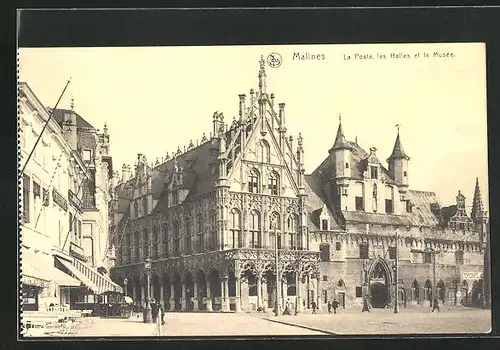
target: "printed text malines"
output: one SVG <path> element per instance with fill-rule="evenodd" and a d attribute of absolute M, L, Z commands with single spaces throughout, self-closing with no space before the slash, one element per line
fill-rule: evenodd
<path fill-rule="evenodd" d="M 324 60 L 326 59 L 326 55 L 324 53 L 322 54 L 316 54 L 307 52 L 303 53 L 299 52 L 294 52 L 293 55 L 293 60 Z"/>

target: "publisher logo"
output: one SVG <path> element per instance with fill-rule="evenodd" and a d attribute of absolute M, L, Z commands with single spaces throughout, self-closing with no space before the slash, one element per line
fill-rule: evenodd
<path fill-rule="evenodd" d="M 268 65 L 272 68 L 278 68 L 282 63 L 282 56 L 278 53 L 272 53 L 268 55 L 267 60 Z"/>

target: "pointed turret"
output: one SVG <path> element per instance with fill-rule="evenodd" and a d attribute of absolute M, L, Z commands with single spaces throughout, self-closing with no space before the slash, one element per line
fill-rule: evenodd
<path fill-rule="evenodd" d="M 392 153 L 388 159 L 388 162 L 393 159 L 404 159 L 408 160 L 410 159 L 405 153 L 402 146 L 399 133 L 399 125 L 398 127 L 398 131 L 396 140 L 393 149 Z"/>
<path fill-rule="evenodd" d="M 341 121 L 341 116 L 339 113 L 339 125 L 334 145 L 329 151 L 331 159 L 334 165 L 334 174 L 332 174 L 332 178 L 341 179 L 350 178 L 351 172 L 350 173 L 351 157 L 351 145 L 347 142 L 343 132 Z"/>
<path fill-rule="evenodd" d="M 346 149 L 351 149 L 351 147 L 347 142 L 345 137 L 344 134 L 341 122 L 341 117 L 339 114 L 339 124 L 337 132 L 335 141 L 333 146 L 330 150 L 330 154 L 331 153 L 335 150 Z"/>
<path fill-rule="evenodd" d="M 397 135 L 395 143 L 393 149 L 392 153 L 388 159 L 387 159 L 389 171 L 390 174 L 397 184 L 405 188 L 409 185 L 408 176 L 408 161 L 411 159 L 406 154 L 403 149 L 400 137 L 399 130 L 400 125 L 397 123 Z"/>
<path fill-rule="evenodd" d="M 471 213 L 471 218 L 475 223 L 482 222 L 482 220 L 484 216 L 484 209 L 481 196 L 478 178 L 476 178 L 475 190 L 474 191 L 473 201 Z"/>

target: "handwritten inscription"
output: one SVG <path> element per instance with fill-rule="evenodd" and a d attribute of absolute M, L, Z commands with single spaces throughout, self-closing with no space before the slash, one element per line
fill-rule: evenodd
<path fill-rule="evenodd" d="M 452 52 L 446 52 L 434 51 L 432 52 L 419 52 L 413 53 L 399 52 L 377 53 L 366 53 L 344 54 L 343 57 L 344 60 L 382 60 L 395 59 L 399 60 L 418 59 L 452 59 L 457 56 Z"/>

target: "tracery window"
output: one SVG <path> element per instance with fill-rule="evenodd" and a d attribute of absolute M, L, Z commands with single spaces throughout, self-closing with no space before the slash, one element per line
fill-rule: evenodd
<path fill-rule="evenodd" d="M 184 252 L 187 254 L 191 254 L 192 250 L 191 243 L 192 231 L 192 227 L 191 223 L 190 218 L 185 218 L 185 225 L 186 227 L 184 239 L 185 244 L 184 245 Z"/>
<path fill-rule="evenodd" d="M 134 249 L 135 256 L 134 257 L 136 262 L 140 260 L 140 239 L 139 232 L 137 231 L 135 231 L 134 236 L 135 240 Z"/>
<path fill-rule="evenodd" d="M 281 249 L 282 244 L 281 243 L 282 237 L 280 237 L 279 232 L 281 228 L 280 221 L 280 216 L 277 212 L 273 212 L 270 217 L 269 224 L 269 228 L 270 232 L 269 236 L 271 240 L 270 244 L 272 248 L 275 248 L 276 244 L 276 240 L 278 244 L 278 249 Z M 278 237 L 274 236 L 278 233 Z"/>
<path fill-rule="evenodd" d="M 240 211 L 237 209 L 232 209 L 230 213 L 230 235 L 228 245 L 232 248 L 236 248 L 240 247 L 240 242 L 241 222 L 241 218 Z"/>
<path fill-rule="evenodd" d="M 288 218 L 287 220 L 288 246 L 288 247 L 292 249 L 296 249 L 297 248 L 296 237 L 298 222 L 297 216 L 295 214 L 291 214 Z"/>
<path fill-rule="evenodd" d="M 203 252 L 204 248 L 204 240 L 203 219 L 203 215 L 201 214 L 199 214 L 197 218 L 197 224 L 198 228 L 197 229 L 198 233 L 196 245 L 196 252 L 199 253 Z"/>
<path fill-rule="evenodd" d="M 148 199 L 149 198 L 145 197 L 143 199 L 143 216 L 149 215 L 148 214 Z"/>
<path fill-rule="evenodd" d="M 269 177 L 269 185 L 268 183 L 269 193 L 272 195 L 279 195 L 279 176 L 276 172 L 272 171 Z"/>
<path fill-rule="evenodd" d="M 159 249 L 159 241 L 158 226 L 154 225 L 153 228 L 153 245 L 152 254 L 153 258 L 157 259 L 160 253 Z"/>
<path fill-rule="evenodd" d="M 175 221 L 173 224 L 173 254 L 174 256 L 178 256 L 180 251 L 180 244 L 179 229 L 179 225 L 178 221 Z"/>
<path fill-rule="evenodd" d="M 248 191 L 252 193 L 259 193 L 259 174 L 257 170 L 256 169 L 252 169 L 250 172 L 249 176 L 248 187 Z"/>
<path fill-rule="evenodd" d="M 134 216 L 135 218 L 139 217 L 139 206 L 137 201 L 134 201 Z"/>
<path fill-rule="evenodd" d="M 250 235 L 250 247 L 253 248 L 260 248 L 261 246 L 261 240 L 260 227 L 261 229 L 260 215 L 258 211 L 254 210 L 253 209 L 250 213 L 249 231 Z"/>
<path fill-rule="evenodd" d="M 216 218 L 216 214 L 215 210 L 212 210 L 210 214 L 210 227 L 209 246 L 209 250 L 211 251 L 216 250 L 217 240 L 217 235 Z"/>
<path fill-rule="evenodd" d="M 149 233 L 147 229 L 144 229 L 143 232 L 143 255 L 144 259 L 150 257 L 149 250 Z"/>
<path fill-rule="evenodd" d="M 163 255 L 164 257 L 168 257 L 169 255 L 169 240 L 168 225 L 165 223 L 163 226 Z"/>

